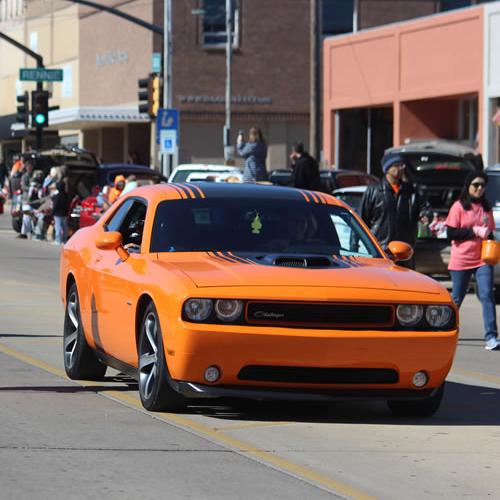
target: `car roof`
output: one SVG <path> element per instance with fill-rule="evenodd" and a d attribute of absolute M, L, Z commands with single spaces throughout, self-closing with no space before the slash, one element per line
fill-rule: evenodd
<path fill-rule="evenodd" d="M 365 192 L 368 186 L 366 185 L 361 185 L 357 186 L 354 186 L 342 188 L 337 189 L 333 191 L 333 194 L 348 193 L 361 193 L 361 194 Z"/>
<path fill-rule="evenodd" d="M 240 170 L 241 168 L 233 165 L 211 164 L 203 164 L 182 164 L 177 166 L 173 171 L 180 171 L 191 170 L 195 169 L 203 171 L 216 171 L 218 170 L 223 171 Z"/>
<path fill-rule="evenodd" d="M 136 171 L 153 172 L 161 175 L 160 173 L 152 169 L 148 166 L 143 165 L 114 163 L 110 164 L 106 163 L 107 164 L 100 164 L 100 167 L 105 170 L 115 170 L 130 171 L 128 170 Z"/>
<path fill-rule="evenodd" d="M 273 200 L 277 200 L 304 201 L 310 203 L 340 205 L 340 202 L 333 197 L 327 194 L 281 186 L 265 185 L 261 184 L 239 183 L 194 182 L 196 183 L 167 183 L 148 186 L 140 187 L 131 192 L 135 196 L 142 196 L 159 201 L 170 199 L 188 199 L 217 198 L 253 198 Z"/>
<path fill-rule="evenodd" d="M 487 167 L 485 170 L 487 173 L 500 173 L 500 164 L 495 164 L 495 165 Z"/>
<path fill-rule="evenodd" d="M 430 141 L 421 141 L 411 142 L 407 144 L 386 149 L 384 154 L 393 153 L 419 153 L 430 152 L 461 157 L 468 156 L 478 156 L 478 153 L 473 148 L 460 144 L 448 141 L 438 140 L 434 140 Z"/>

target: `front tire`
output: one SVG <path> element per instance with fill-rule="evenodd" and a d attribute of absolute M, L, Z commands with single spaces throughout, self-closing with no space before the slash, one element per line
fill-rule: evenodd
<path fill-rule="evenodd" d="M 64 365 L 67 376 L 72 379 L 100 380 L 104 377 L 107 367 L 99 361 L 95 353 L 89 346 L 85 338 L 82 325 L 78 292 L 75 283 L 70 288 L 67 296 L 63 336 L 63 345 Z"/>
<path fill-rule="evenodd" d="M 403 401 L 395 400 L 391 400 L 387 401 L 389 408 L 394 416 L 401 417 L 430 417 L 434 415 L 439 408 L 444 394 L 444 384 L 438 388 L 438 389 L 433 396 L 422 400 Z"/>
<path fill-rule="evenodd" d="M 140 398 L 144 408 L 150 411 L 158 411 L 177 412 L 185 407 L 185 399 L 171 388 L 168 381 L 169 377 L 164 353 L 163 340 L 159 319 L 154 303 L 150 303 L 144 314 L 140 332 L 138 350 L 138 374 Z"/>

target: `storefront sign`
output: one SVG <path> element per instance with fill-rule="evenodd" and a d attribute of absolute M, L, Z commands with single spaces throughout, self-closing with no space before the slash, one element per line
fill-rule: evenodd
<path fill-rule="evenodd" d="M 109 65 L 128 63 L 129 55 L 127 51 L 115 50 L 111 50 L 113 51 L 108 51 L 102 54 L 96 54 L 96 67 L 100 68 L 107 65 Z"/>
<path fill-rule="evenodd" d="M 194 104 L 225 104 L 225 96 L 196 95 L 179 95 L 177 97 L 180 103 Z M 231 100 L 232 104 L 255 105 L 267 105 L 272 104 L 272 98 L 269 96 L 245 96 L 238 95 L 234 96 L 233 95 Z"/>

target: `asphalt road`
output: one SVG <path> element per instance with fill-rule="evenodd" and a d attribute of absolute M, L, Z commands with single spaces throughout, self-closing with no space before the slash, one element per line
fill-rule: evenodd
<path fill-rule="evenodd" d="M 184 415 L 146 413 L 141 407 L 134 383 L 109 369 L 104 383 L 70 381 L 65 377 L 62 362 L 62 327 L 63 311 L 58 294 L 58 247 L 44 243 L 15 239 L 6 214 L 0 220 L 0 499 L 119 498 L 191 498 L 200 499 L 333 498 L 337 497 L 398 499 L 447 498 L 496 498 L 500 497 L 500 351 L 484 351 L 480 307 L 474 295 L 468 295 L 461 312 L 461 332 L 456 359 L 448 381 L 442 407 L 432 420 L 405 420 L 393 418 L 382 403 L 337 403 L 333 405 L 265 404 L 231 404 L 215 407 L 193 407 Z"/>

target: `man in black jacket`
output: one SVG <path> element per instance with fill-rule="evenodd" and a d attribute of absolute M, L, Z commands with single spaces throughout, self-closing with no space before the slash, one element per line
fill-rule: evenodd
<path fill-rule="evenodd" d="M 431 209 L 428 203 L 412 185 L 404 180 L 404 174 L 405 162 L 403 156 L 396 154 L 388 154 L 382 158 L 382 167 L 384 176 L 379 183 L 369 186 L 365 192 L 361 201 L 360 212 L 362 218 L 377 238 L 384 250 L 390 241 L 396 240 L 403 241 L 414 247 L 417 239 L 418 223 L 421 212 Z M 407 267 L 414 268 L 414 261 L 413 259 L 406 264 Z"/>
<path fill-rule="evenodd" d="M 319 167 L 317 161 L 304 150 L 303 144 L 299 142 L 295 142 L 292 146 L 292 152 L 290 156 L 293 170 L 291 180 L 291 186 L 302 189 L 313 190 L 320 190 L 320 180 Z"/>

